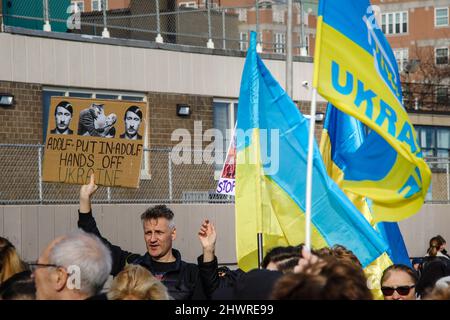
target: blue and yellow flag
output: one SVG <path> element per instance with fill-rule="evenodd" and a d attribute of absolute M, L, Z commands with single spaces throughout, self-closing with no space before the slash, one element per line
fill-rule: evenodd
<path fill-rule="evenodd" d="M 337 109 L 333 105 L 328 104 L 321 141 L 320 148 L 325 165 L 329 176 L 342 188 L 343 182 L 345 178 L 349 173 L 353 175 L 368 175 L 363 171 L 365 166 L 360 164 L 365 158 L 371 148 L 376 148 L 378 143 L 387 144 L 375 131 L 369 132 L 361 122 Z M 399 263 L 410 265 L 408 254 L 401 234 L 397 223 L 393 222 L 381 222 L 373 226 L 377 230 L 382 238 L 386 241 L 389 247 L 386 254 L 382 255 L 364 270 L 375 298 L 381 299 L 380 282 L 383 271 L 393 263 Z M 373 222 L 370 199 L 354 194 L 347 190 L 343 191 L 370 223 Z M 381 153 L 378 162 L 383 163 L 383 156 Z M 377 140 L 367 138 L 373 136 L 378 136 Z M 366 144 L 370 141 L 370 148 Z"/>
<path fill-rule="evenodd" d="M 392 50 L 377 23 L 370 2 L 366 0 L 343 0 L 337 1 L 321 0 L 319 8 L 313 85 L 324 98 L 342 111 L 356 118 L 378 134 L 367 137 L 368 143 L 358 151 L 359 155 L 351 172 L 346 172 L 343 181 L 343 190 L 372 199 L 372 214 L 374 222 L 385 221 L 400 221 L 418 212 L 423 204 L 431 180 L 431 172 L 424 160 L 417 142 L 415 131 L 402 104 L 402 90 L 397 66 Z"/>
<path fill-rule="evenodd" d="M 348 174 L 355 175 L 367 175 L 367 173 L 361 171 L 366 167 L 359 162 L 366 160 L 365 154 L 369 150 L 377 147 L 377 143 L 386 143 L 376 132 L 368 130 L 361 122 L 337 109 L 333 105 L 328 104 L 321 140 L 320 149 L 328 174 L 337 184 L 342 189 L 343 181 Z M 410 265 L 409 258 L 405 244 L 399 228 L 397 222 L 381 222 L 374 225 L 380 234 L 389 246 L 388 252 L 389 256 L 394 263 L 401 264 Z M 343 191 L 366 218 L 370 222 L 372 222 L 371 201 L 363 197 L 353 194 L 349 191 Z M 381 155 L 377 162 L 383 163 L 383 155 Z M 375 139 L 368 139 L 373 136 L 379 136 Z M 369 142 L 369 147 L 365 144 Z"/>
<path fill-rule="evenodd" d="M 256 52 L 256 33 L 252 32 L 250 44 L 243 72 L 240 91 L 236 134 L 237 144 L 236 192 L 235 199 L 237 255 L 239 267 L 248 270 L 257 267 L 257 233 L 263 233 L 264 248 L 271 248 L 275 246 L 297 245 L 305 241 L 305 197 L 309 123 L 286 93 L 272 76 Z M 314 164 L 313 169 L 311 242 L 313 247 L 318 248 L 340 244 L 353 251 L 365 267 L 386 251 L 387 245 L 334 182 L 328 176 L 317 145 L 314 143 Z"/>

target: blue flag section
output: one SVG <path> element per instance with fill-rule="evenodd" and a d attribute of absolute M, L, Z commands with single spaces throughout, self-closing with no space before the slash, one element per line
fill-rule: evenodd
<path fill-rule="evenodd" d="M 382 236 L 389 245 L 389 249 L 388 254 L 394 264 L 403 264 L 412 267 L 412 265 L 399 227 L 397 223 L 393 222 L 384 222 L 377 224 L 377 228 Z"/>

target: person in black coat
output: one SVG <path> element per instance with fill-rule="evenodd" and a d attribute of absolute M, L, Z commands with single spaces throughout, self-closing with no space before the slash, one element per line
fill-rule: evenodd
<path fill-rule="evenodd" d="M 91 212 L 91 197 L 98 188 L 95 182 L 94 175 L 91 175 L 90 184 L 81 186 L 80 195 L 80 203 L 78 227 L 85 231 L 96 235 L 110 248 L 113 262 L 111 273 L 115 277 L 128 263 L 138 264 L 146 268 L 168 288 L 169 295 L 176 300 L 199 300 L 211 298 L 212 286 L 217 276 L 216 272 L 217 260 L 214 254 L 216 235 L 214 226 L 208 221 L 203 222 L 199 236 L 203 249 L 203 254 L 198 259 L 198 265 L 188 263 L 182 260 L 180 252 L 172 247 L 172 242 L 176 237 L 176 230 L 173 220 L 173 212 L 163 204 L 146 210 L 140 217 L 143 223 L 147 252 L 143 255 L 135 254 L 124 250 L 112 244 L 101 236 Z"/>
<path fill-rule="evenodd" d="M 417 285 L 417 290 L 420 295 L 423 296 L 427 295 L 433 288 L 437 280 L 446 276 L 450 276 L 450 259 L 445 253 L 447 252 L 442 252 L 445 248 L 445 240 L 441 236 L 437 236 L 430 239 L 429 247 L 427 251 L 427 255 L 423 259 L 421 267 L 421 276 L 419 281 Z"/>

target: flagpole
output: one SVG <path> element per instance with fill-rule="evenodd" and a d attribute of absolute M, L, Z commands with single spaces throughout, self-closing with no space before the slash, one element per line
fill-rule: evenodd
<path fill-rule="evenodd" d="M 310 121 L 308 145 L 307 173 L 306 190 L 306 210 L 305 233 L 305 247 L 309 250 L 311 250 L 311 211 L 312 189 L 312 176 L 313 162 L 314 142 L 315 120 L 316 108 L 316 104 L 317 90 L 314 86 L 312 89 L 312 94 L 310 116 Z"/>
<path fill-rule="evenodd" d="M 262 269 L 263 257 L 263 237 L 262 233 L 257 233 L 257 237 L 258 251 L 258 269 Z"/>

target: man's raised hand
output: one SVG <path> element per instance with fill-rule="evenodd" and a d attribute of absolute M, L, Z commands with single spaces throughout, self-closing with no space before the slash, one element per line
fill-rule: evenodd
<path fill-rule="evenodd" d="M 208 220 L 204 220 L 202 224 L 198 233 L 199 239 L 203 248 L 204 262 L 209 262 L 214 259 L 215 249 L 215 245 L 217 237 L 216 231 L 214 225 Z"/>
<path fill-rule="evenodd" d="M 89 183 L 81 186 L 80 191 L 80 213 L 87 213 L 91 212 L 91 198 L 98 188 L 98 187 L 95 183 L 95 176 L 93 172 L 90 177 L 90 179 Z"/>

